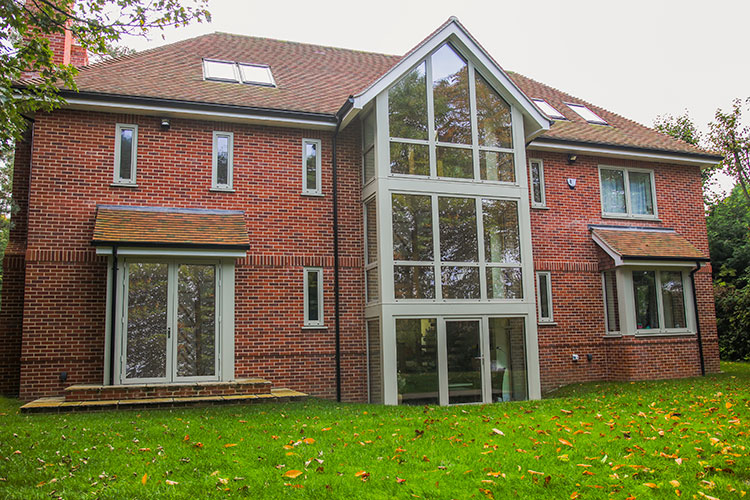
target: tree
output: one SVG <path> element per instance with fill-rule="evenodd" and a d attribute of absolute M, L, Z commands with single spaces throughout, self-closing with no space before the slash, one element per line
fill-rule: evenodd
<path fill-rule="evenodd" d="M 724 158 L 719 167 L 734 178 L 741 187 L 747 201 L 750 202 L 750 128 L 741 126 L 743 101 L 739 99 L 734 99 L 731 111 L 725 113 L 721 109 L 717 109 L 715 116 L 716 121 L 709 124 L 709 142 Z M 750 103 L 750 97 L 744 103 Z"/>
<path fill-rule="evenodd" d="M 14 208 L 13 202 L 11 198 L 12 179 L 13 169 L 13 159 L 14 155 L 12 150 L 4 150 L 0 149 L 0 290 L 2 287 L 2 262 L 9 237 L 11 222 L 10 218 Z"/>
<path fill-rule="evenodd" d="M 40 111 L 50 111 L 62 105 L 65 101 L 57 92 L 59 85 L 76 91 L 74 78 L 78 71 L 73 65 L 56 62 L 48 37 L 64 35 L 67 29 L 83 48 L 95 54 L 106 54 L 124 35 L 146 36 L 148 31 L 210 20 L 210 15 L 206 8 L 207 0 L 185 0 L 185 6 L 178 0 L 0 0 L 0 120 L 0 148 L 9 148 L 15 139 L 19 139 L 26 125 L 24 115 Z M 18 86 L 18 81 L 27 73 L 35 74 L 36 78 Z"/>
<path fill-rule="evenodd" d="M 658 115 L 654 121 L 654 127 L 656 130 L 692 145 L 700 147 L 705 140 L 686 110 L 684 114 L 676 117 L 670 114 Z M 715 165 L 713 168 L 701 168 L 702 183 L 704 188 L 704 199 L 706 204 L 710 204 L 712 196 L 708 189 L 714 179 L 714 173 L 720 168 Z"/>

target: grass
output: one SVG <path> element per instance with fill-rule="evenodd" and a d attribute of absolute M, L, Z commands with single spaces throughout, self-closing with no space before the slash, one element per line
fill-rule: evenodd
<path fill-rule="evenodd" d="M 730 499 L 743 497 L 750 489 L 750 364 L 724 363 L 722 374 L 676 381 L 572 385 L 543 401 L 452 407 L 388 407 L 320 401 L 282 405 L 216 407 L 187 410 L 20 416 L 18 401 L 0 398 L 0 498 L 20 499 L 153 498 L 488 498 L 665 498 Z"/>

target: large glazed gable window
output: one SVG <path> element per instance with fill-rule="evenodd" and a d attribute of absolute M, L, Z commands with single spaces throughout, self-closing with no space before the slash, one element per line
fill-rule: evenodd
<path fill-rule="evenodd" d="M 471 114 L 469 92 L 468 64 L 450 45 L 445 44 L 432 55 L 432 83 L 434 107 L 436 141 L 458 144 L 472 144 Z"/>
<path fill-rule="evenodd" d="M 428 140 L 428 128 L 427 99 L 425 69 L 425 63 L 423 62 L 404 77 L 389 90 L 389 119 L 390 135 L 395 138 Z"/>
<path fill-rule="evenodd" d="M 656 218 L 657 214 L 655 199 L 653 171 L 601 166 L 600 171 L 600 180 L 602 211 L 604 216 L 631 218 Z"/>
<path fill-rule="evenodd" d="M 116 124 L 114 183 L 124 185 L 134 185 L 136 181 L 137 140 L 137 125 L 121 124 Z"/>
<path fill-rule="evenodd" d="M 233 133 L 229 132 L 219 132 L 217 131 L 213 133 L 213 149 L 212 172 L 212 188 L 216 190 L 232 190 L 233 164 Z"/>

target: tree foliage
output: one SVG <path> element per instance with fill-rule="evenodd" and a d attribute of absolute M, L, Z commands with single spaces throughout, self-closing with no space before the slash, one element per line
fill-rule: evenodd
<path fill-rule="evenodd" d="M 709 124 L 709 141 L 711 146 L 724 157 L 719 167 L 734 178 L 740 186 L 748 202 L 750 201 L 750 128 L 742 125 L 742 115 L 743 101 L 739 99 L 734 99 L 731 110 L 727 112 L 717 109 L 715 116 L 715 121 Z M 744 100 L 744 104 L 750 103 L 750 98 Z"/>

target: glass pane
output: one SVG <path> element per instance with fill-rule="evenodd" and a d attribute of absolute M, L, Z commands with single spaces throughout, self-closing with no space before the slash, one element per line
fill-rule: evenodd
<path fill-rule="evenodd" d="M 542 192 L 541 173 L 541 164 L 536 161 L 531 161 L 531 180 L 532 188 L 533 202 L 537 204 L 542 204 L 543 202 Z"/>
<path fill-rule="evenodd" d="M 239 64 L 242 81 L 245 83 L 257 83 L 269 85 L 273 85 L 274 81 L 271 74 L 270 68 L 266 67 L 243 64 Z"/>
<path fill-rule="evenodd" d="M 480 321 L 446 321 L 446 334 L 449 404 L 482 402 L 481 356 L 480 343 Z"/>
<path fill-rule="evenodd" d="M 369 182 L 375 175 L 374 148 L 366 151 L 363 156 L 364 183 Z"/>
<path fill-rule="evenodd" d="M 476 80 L 476 101 L 479 145 L 506 148 L 512 148 L 511 110 L 510 106 L 486 81 L 479 73 L 475 72 Z"/>
<path fill-rule="evenodd" d="M 549 293 L 548 274 L 539 274 L 538 277 L 539 297 L 540 316 L 542 320 L 550 320 L 549 299 Z"/>
<path fill-rule="evenodd" d="M 128 275 L 128 293 L 126 355 L 126 378 L 162 378 L 166 376 L 168 279 L 168 265 L 156 263 L 131 263 L 127 265 Z"/>
<path fill-rule="evenodd" d="M 633 280 L 636 315 L 636 327 L 639 329 L 652 329 L 659 328 L 658 308 L 656 292 L 655 273 L 652 271 L 633 271 Z"/>
<path fill-rule="evenodd" d="M 216 310 L 215 265 L 194 265 L 179 265 L 178 274 L 177 350 L 177 377 L 204 376 L 211 376 L 215 374 L 216 346 Z"/>
<path fill-rule="evenodd" d="M 318 148 L 317 143 L 311 142 L 305 142 L 304 145 L 305 165 L 306 177 L 306 190 L 311 191 L 317 191 L 319 188 L 317 184 L 317 170 Z"/>
<path fill-rule="evenodd" d="M 409 261 L 433 261 L 433 241 L 431 197 L 422 195 L 392 194 L 393 213 L 392 211 L 393 224 L 394 260 Z"/>
<path fill-rule="evenodd" d="M 440 244 L 440 259 L 445 262 L 478 262 L 477 224 L 475 199 L 468 198 L 438 197 Z"/>
<path fill-rule="evenodd" d="M 376 267 L 366 270 L 365 274 L 366 282 L 366 294 L 367 302 L 374 302 L 379 300 L 378 273 L 378 269 L 379 268 Z"/>
<path fill-rule="evenodd" d="M 427 116 L 427 100 L 426 87 L 425 64 L 424 62 L 405 76 L 389 90 L 389 128 L 391 137 L 428 140 Z"/>
<path fill-rule="evenodd" d="M 430 175 L 429 156 L 428 145 L 411 144 L 391 142 L 390 149 L 390 165 L 391 173 L 396 174 L 425 175 Z"/>
<path fill-rule="evenodd" d="M 489 318 L 490 352 L 490 363 L 492 402 L 523 400 L 527 399 L 527 378 L 525 348 L 525 331 L 523 318 Z"/>
<path fill-rule="evenodd" d="M 606 326 L 607 332 L 620 332 L 618 300 L 617 291 L 616 272 L 613 270 L 603 272 L 604 279 L 604 283 L 606 322 Z"/>
<path fill-rule="evenodd" d="M 623 171 L 615 170 L 601 169 L 601 182 L 603 211 L 606 213 L 626 213 L 625 197 L 624 176 Z"/>
<path fill-rule="evenodd" d="M 216 181 L 217 185 L 228 185 L 228 169 L 229 147 L 229 136 L 216 136 L 216 152 L 217 156 L 216 161 Z"/>
<path fill-rule="evenodd" d="M 366 321 L 368 347 L 369 391 L 369 403 L 376 404 L 383 404 L 383 398 L 382 343 L 379 319 L 372 319 Z"/>
<path fill-rule="evenodd" d="M 444 266 L 441 268 L 442 288 L 442 294 L 444 299 L 480 299 L 479 267 L 453 266 Z"/>
<path fill-rule="evenodd" d="M 469 96 L 468 67 L 466 63 L 453 49 L 450 45 L 446 44 L 433 54 L 432 59 L 434 110 L 435 118 L 435 129 L 438 141 L 443 142 L 466 144 L 472 144 L 471 129 L 471 118 Z"/>
<path fill-rule="evenodd" d="M 398 404 L 439 404 L 439 389 L 437 361 L 437 331 L 435 319 L 396 319 L 397 358 L 397 372 Z"/>
<path fill-rule="evenodd" d="M 220 79 L 232 81 L 237 81 L 234 68 L 235 67 L 234 63 L 213 61 L 204 61 L 205 74 L 205 78 L 214 79 Z"/>
<path fill-rule="evenodd" d="M 436 147 L 437 167 L 437 174 L 439 177 L 460 178 L 474 178 L 473 167 L 473 158 L 471 149 L 456 148 L 450 147 Z"/>
<path fill-rule="evenodd" d="M 521 268 L 511 268 L 489 267 L 486 270 L 488 298 L 493 299 L 523 299 L 522 276 Z"/>
<path fill-rule="evenodd" d="M 629 180 L 631 207 L 631 213 L 641 215 L 653 215 L 653 204 L 651 184 L 651 177 L 650 173 L 644 172 L 634 172 L 630 171 L 628 176 Z"/>
<path fill-rule="evenodd" d="M 365 245 L 366 255 L 366 264 L 377 262 L 378 258 L 377 249 L 378 238 L 377 237 L 377 225 L 376 202 L 374 198 L 372 198 L 365 203 L 365 209 L 366 241 Z"/>
<path fill-rule="evenodd" d="M 375 141 L 375 128 L 376 124 L 375 117 L 375 113 L 371 112 L 365 118 L 363 122 L 363 149 L 366 150 L 373 146 Z"/>
<path fill-rule="evenodd" d="M 479 150 L 480 174 L 481 180 L 489 180 L 505 182 L 515 182 L 515 174 L 514 155 L 511 153 L 504 153 Z"/>
<path fill-rule="evenodd" d="M 404 266 L 394 265 L 394 294 L 396 299 L 435 299 L 435 287 L 434 268 L 431 266 Z"/>
<path fill-rule="evenodd" d="M 307 322 L 321 322 L 319 307 L 319 279 L 320 273 L 317 271 L 307 271 L 307 313 L 308 317 L 306 318 Z"/>
<path fill-rule="evenodd" d="M 122 128 L 120 131 L 120 153 L 119 176 L 121 180 L 132 180 L 132 174 L 133 146 L 134 129 Z"/>
<path fill-rule="evenodd" d="M 483 213 L 485 256 L 486 262 L 517 263 L 521 261 L 518 219 L 517 202 L 513 201 L 489 199 L 482 199 Z"/>
<path fill-rule="evenodd" d="M 681 272 L 675 271 L 663 272 L 660 274 L 661 280 L 662 298 L 664 313 L 665 328 L 686 328 L 685 306 L 682 276 Z"/>

